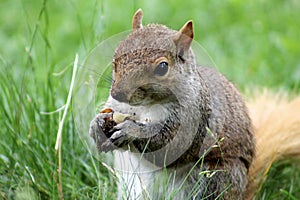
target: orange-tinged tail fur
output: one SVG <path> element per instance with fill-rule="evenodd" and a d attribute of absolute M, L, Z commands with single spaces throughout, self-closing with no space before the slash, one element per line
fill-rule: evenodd
<path fill-rule="evenodd" d="M 253 199 L 261 186 L 273 162 L 285 159 L 286 158 L 300 158 L 300 97 L 290 99 L 286 94 L 272 94 L 269 92 L 265 91 L 261 94 L 257 95 L 253 99 L 248 101 L 247 104 L 249 109 L 250 117 L 251 117 L 255 128 L 256 150 L 256 157 L 250 168 L 249 175 L 249 183 L 247 191 L 247 199 Z"/>

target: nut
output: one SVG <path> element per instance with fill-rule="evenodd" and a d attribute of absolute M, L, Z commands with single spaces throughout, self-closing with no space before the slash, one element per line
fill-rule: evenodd
<path fill-rule="evenodd" d="M 124 114 L 116 112 L 113 114 L 113 119 L 117 124 L 122 122 L 131 117 L 130 116 L 129 114 Z"/>

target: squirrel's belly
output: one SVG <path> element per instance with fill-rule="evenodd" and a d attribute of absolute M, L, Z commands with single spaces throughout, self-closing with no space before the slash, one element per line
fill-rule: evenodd
<path fill-rule="evenodd" d="M 166 199 L 170 198 L 176 200 L 186 199 L 188 194 L 189 194 L 190 190 L 182 190 L 182 184 L 187 182 L 186 177 L 187 179 L 188 172 L 193 165 L 187 165 L 176 169 L 170 168 L 166 169 L 160 168 L 156 166 L 144 159 L 141 159 L 141 154 L 137 154 L 127 151 L 115 151 L 114 154 L 115 165 L 115 169 L 117 173 L 118 179 L 118 199 L 128 199 L 133 200 L 140 199 L 138 200 L 147 199 Z M 197 189 L 201 190 L 201 186 Z"/>
<path fill-rule="evenodd" d="M 128 151 L 116 151 L 114 154 L 115 165 L 115 169 L 118 175 L 118 199 L 129 199 L 147 199 L 144 191 L 143 195 L 143 189 L 145 192 L 154 181 L 154 176 L 155 171 L 160 170 L 144 159 L 140 159 L 140 154 L 135 154 Z"/>

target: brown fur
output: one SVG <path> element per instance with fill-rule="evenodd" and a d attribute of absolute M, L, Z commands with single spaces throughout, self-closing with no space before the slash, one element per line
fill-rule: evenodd
<path fill-rule="evenodd" d="M 247 199 L 253 199 L 264 181 L 271 166 L 276 161 L 288 158 L 300 158 L 300 97 L 291 99 L 285 94 L 281 93 L 274 94 L 265 90 L 264 92 L 255 94 L 255 98 L 250 99 L 247 103 L 253 123 L 255 128 L 256 148 L 256 156 L 252 164 L 248 175 L 249 179 L 249 184 L 247 190 Z"/>
<path fill-rule="evenodd" d="M 114 145 L 121 147 L 125 146 L 129 143 L 142 153 L 154 152 L 164 147 L 171 141 L 176 144 L 169 148 L 168 154 L 147 154 L 151 157 L 144 156 L 149 161 L 154 163 L 158 166 L 166 165 L 169 171 L 182 172 L 187 170 L 186 166 L 193 164 L 212 146 L 216 143 L 215 139 L 222 142 L 217 143 L 219 148 L 212 149 L 205 156 L 202 167 L 196 166 L 191 180 L 200 180 L 199 184 L 192 181 L 185 183 L 186 189 L 181 191 L 178 199 L 186 198 L 191 186 L 196 188 L 195 200 L 205 198 L 214 199 L 220 196 L 224 199 L 252 199 L 261 185 L 268 170 L 273 162 L 286 157 L 300 157 L 300 97 L 290 101 L 284 96 L 272 95 L 266 92 L 248 102 L 249 114 L 243 99 L 236 88 L 227 79 L 212 68 L 199 67 L 195 65 L 195 59 L 190 47 L 193 37 L 193 25 L 192 21 L 187 22 L 180 31 L 171 30 L 165 26 L 152 24 L 142 27 L 142 11 L 138 10 L 134 16 L 132 24 L 133 32 L 124 40 L 120 43 L 115 52 L 113 63 L 113 75 L 114 79 L 111 89 L 111 97 L 106 104 L 117 112 L 126 113 L 130 110 L 141 117 L 147 108 L 151 113 L 150 118 L 156 120 L 146 125 L 128 119 L 117 125 L 107 143 L 99 136 L 103 128 L 101 116 L 97 116 L 91 124 L 91 134 L 98 146 L 107 147 Z M 153 72 L 157 66 L 156 60 L 162 59 L 168 61 L 170 70 L 166 73 L 158 76 Z M 201 171 L 218 169 L 216 174 L 211 177 L 200 176 Z M 166 112 L 161 116 L 157 115 L 158 110 L 150 106 L 160 104 Z M 179 149 L 186 151 L 179 157 L 175 157 Z M 142 180 L 152 183 L 152 179 L 146 176 Z M 166 164 L 169 158 L 174 158 L 178 159 Z M 214 137 L 209 134 L 206 128 L 210 130 Z M 250 117 L 255 128 L 254 132 Z M 134 184 L 137 189 L 140 184 Z M 256 145 L 256 157 L 254 156 Z M 180 180 L 176 180 L 179 185 Z"/>

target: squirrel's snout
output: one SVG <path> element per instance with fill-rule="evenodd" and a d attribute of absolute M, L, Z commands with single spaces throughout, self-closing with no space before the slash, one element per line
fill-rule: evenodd
<path fill-rule="evenodd" d="M 126 94 L 122 92 L 118 92 L 114 90 L 111 91 L 111 96 L 116 100 L 120 102 L 126 102 L 124 103 L 128 102 Z"/>

